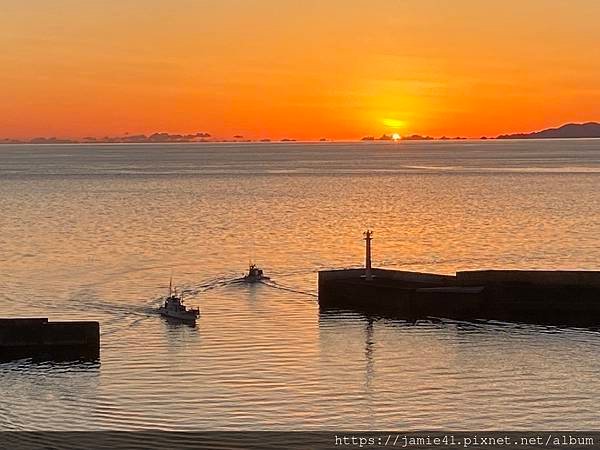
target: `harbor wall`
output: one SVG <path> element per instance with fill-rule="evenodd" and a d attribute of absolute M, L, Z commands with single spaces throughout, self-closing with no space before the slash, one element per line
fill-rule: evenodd
<path fill-rule="evenodd" d="M 394 280 L 413 283 L 422 283 L 436 285 L 451 284 L 456 280 L 456 276 L 452 275 L 444 275 L 431 273 L 374 268 L 371 271 L 375 280 Z M 326 281 L 345 279 L 360 279 L 364 277 L 366 269 L 361 268 L 357 269 L 341 269 L 318 271 L 319 282 L 328 282 Z"/>
<path fill-rule="evenodd" d="M 587 326 L 600 326 L 600 272 L 570 271 L 523 271 L 501 270 L 469 271 L 458 272 L 456 276 L 414 272 L 373 269 L 374 279 L 366 280 L 362 268 L 350 271 L 324 271 L 319 273 L 319 304 L 322 309 L 353 309 L 375 314 L 379 314 L 412 320 L 432 317 L 465 320 L 493 320 L 547 324 Z"/>
<path fill-rule="evenodd" d="M 478 270 L 476 271 L 460 271 L 456 273 L 457 283 L 465 285 L 494 284 L 531 284 L 541 286 L 581 286 L 600 289 L 600 271 L 553 271 L 531 270 Z"/>
<path fill-rule="evenodd" d="M 0 360 L 8 360 L 20 358 L 49 359 L 86 359 L 93 360 L 99 358 L 100 348 L 100 327 L 98 322 L 89 321 L 81 322 L 49 322 L 47 318 L 0 318 Z"/>

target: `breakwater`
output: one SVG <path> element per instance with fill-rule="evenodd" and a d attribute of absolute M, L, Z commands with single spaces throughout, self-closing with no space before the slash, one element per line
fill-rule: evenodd
<path fill-rule="evenodd" d="M 460 320 L 489 320 L 593 327 L 600 326 L 600 271 L 554 271 L 498 270 L 464 271 L 449 275 L 372 268 L 370 280 L 365 269 L 319 271 L 319 306 L 324 309 L 334 308 L 349 309 L 413 320 L 427 318 L 448 318 Z"/>
<path fill-rule="evenodd" d="M 99 358 L 100 348 L 100 330 L 99 323 L 91 321 L 81 322 L 49 322 L 47 318 L 0 318 L 0 360 L 4 361 L 21 358 L 50 359 L 62 360 L 67 359 L 84 359 L 93 360 Z"/>

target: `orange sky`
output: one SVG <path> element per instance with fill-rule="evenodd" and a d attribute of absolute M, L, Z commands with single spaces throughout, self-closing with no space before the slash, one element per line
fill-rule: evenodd
<path fill-rule="evenodd" d="M 178 0 L 29 0 L 3 0 L 0 9 L 0 137 L 27 138 L 38 136 L 79 137 L 133 133 L 206 131 L 224 139 L 239 134 L 251 138 L 352 139 L 385 133 L 479 136 L 539 129 L 572 121 L 600 120 L 600 2 L 593 0 Z"/>

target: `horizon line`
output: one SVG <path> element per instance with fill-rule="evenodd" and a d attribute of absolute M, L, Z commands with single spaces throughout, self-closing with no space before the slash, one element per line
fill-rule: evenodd
<path fill-rule="evenodd" d="M 559 130 L 565 127 L 572 126 L 600 125 L 600 123 L 592 121 L 584 122 L 567 122 L 562 125 L 529 132 L 505 133 L 494 136 L 468 137 L 443 135 L 439 137 L 433 137 L 428 135 L 414 134 L 401 135 L 397 133 L 384 133 L 379 137 L 369 135 L 358 138 L 343 139 L 321 138 L 301 139 L 288 137 L 280 138 L 246 138 L 241 135 L 234 135 L 230 138 L 218 138 L 206 132 L 201 132 L 182 134 L 162 131 L 149 134 L 126 134 L 119 136 L 105 136 L 101 137 L 91 136 L 80 138 L 68 138 L 53 136 L 39 136 L 27 139 L 6 137 L 0 139 L 0 144 L 138 144 L 194 143 L 279 143 L 302 142 L 334 142 L 413 141 L 499 140 L 504 139 L 513 139 L 534 138 L 540 133 Z M 599 136 L 566 136 L 563 138 L 598 138 Z M 556 139 L 562 136 L 541 137 L 541 139 L 552 138 Z"/>

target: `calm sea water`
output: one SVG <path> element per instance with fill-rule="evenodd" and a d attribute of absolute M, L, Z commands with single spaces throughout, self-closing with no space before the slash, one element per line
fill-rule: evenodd
<path fill-rule="evenodd" d="M 507 324 L 419 323 L 374 319 L 350 312 L 320 314 L 316 297 L 317 270 L 324 268 L 361 266 L 363 253 L 362 230 L 375 229 L 374 260 L 377 266 L 450 273 L 460 269 L 491 268 L 600 269 L 600 140 L 548 141 L 283 144 L 90 145 L 0 146 L 0 316 L 46 316 L 55 320 L 95 319 L 102 323 L 102 354 L 98 363 L 32 363 L 26 360 L 0 364 L 0 430 L 140 429 L 193 430 L 240 429 L 300 430 L 305 429 L 597 429 L 600 425 L 600 332 Z M 201 306 L 202 315 L 196 327 L 166 322 L 154 312 L 165 292 L 172 272 L 177 285 L 189 291 L 187 303 Z M 251 257 L 273 278 L 270 284 L 249 286 L 230 283 L 245 270 Z"/>

